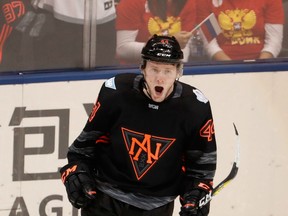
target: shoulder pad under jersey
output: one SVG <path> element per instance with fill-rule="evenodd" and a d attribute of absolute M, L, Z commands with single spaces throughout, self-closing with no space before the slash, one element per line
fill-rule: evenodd
<path fill-rule="evenodd" d="M 119 91 L 125 90 L 133 88 L 133 87 L 135 80 L 136 77 L 140 75 L 139 74 L 127 73 L 123 74 L 119 74 L 114 77 L 111 78 L 105 81 L 104 86 L 107 88 Z"/>
<path fill-rule="evenodd" d="M 205 104 L 209 102 L 208 98 L 206 98 L 206 96 L 198 89 L 193 86 L 187 85 L 189 84 L 182 83 L 183 87 L 183 96 L 186 97 L 192 97 L 196 99 L 198 101 Z"/>

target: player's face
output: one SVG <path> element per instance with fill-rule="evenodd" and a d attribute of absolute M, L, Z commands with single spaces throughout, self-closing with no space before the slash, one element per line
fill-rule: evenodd
<path fill-rule="evenodd" d="M 147 85 L 147 89 L 148 93 L 153 101 L 157 102 L 161 102 L 165 100 L 171 93 L 173 90 L 175 81 L 179 75 L 179 72 L 175 64 L 160 63 L 160 62 L 147 61 L 146 67 L 143 72 L 144 74 Z"/>

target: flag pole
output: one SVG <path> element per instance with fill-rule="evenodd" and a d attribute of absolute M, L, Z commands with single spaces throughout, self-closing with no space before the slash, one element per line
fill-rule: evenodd
<path fill-rule="evenodd" d="M 212 16 L 215 14 L 213 13 L 212 13 L 209 15 L 202 21 L 194 28 L 190 31 L 192 33 L 198 29 L 202 24 Z"/>

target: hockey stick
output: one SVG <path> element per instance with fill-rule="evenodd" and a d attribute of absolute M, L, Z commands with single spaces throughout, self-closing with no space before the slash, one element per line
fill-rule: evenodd
<path fill-rule="evenodd" d="M 215 196 L 225 187 L 236 177 L 239 168 L 240 158 L 240 141 L 238 131 L 234 123 L 233 124 L 236 136 L 236 153 L 234 162 L 231 170 L 228 176 L 214 188 L 212 189 L 210 193 L 203 197 L 199 202 L 199 203 L 198 207 L 201 208 L 212 200 L 213 197 Z"/>

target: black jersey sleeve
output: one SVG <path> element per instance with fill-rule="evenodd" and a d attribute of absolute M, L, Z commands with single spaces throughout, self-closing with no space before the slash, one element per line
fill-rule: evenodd
<path fill-rule="evenodd" d="M 185 187 L 185 191 L 189 191 L 193 186 L 199 182 L 213 182 L 216 170 L 217 158 L 217 151 L 215 134 L 214 125 L 210 103 L 200 91 L 196 89 L 192 89 L 196 98 L 195 102 L 192 106 L 193 108 L 192 113 L 191 122 L 193 122 L 193 128 L 191 132 L 189 140 L 186 146 L 184 157 L 184 164 L 186 180 Z"/>
<path fill-rule="evenodd" d="M 97 153 L 97 149 L 99 145 L 105 144 L 109 144 L 109 131 L 117 112 L 117 99 L 118 91 L 116 88 L 115 77 L 114 77 L 104 82 L 98 95 L 98 97 L 93 107 L 85 126 L 79 136 L 75 140 L 69 148 L 68 153 L 68 161 L 71 162 L 77 160 L 91 160 L 95 159 Z"/>
<path fill-rule="evenodd" d="M 1 14 L 3 14 L 6 24 L 12 27 L 16 27 L 24 16 L 27 15 L 27 17 L 30 16 L 30 18 L 33 18 L 29 15 L 26 14 L 29 12 L 34 11 L 34 9 L 29 0 L 15 1 L 17 0 L 1 0 L 0 2 Z M 28 18 L 26 18 L 26 20 L 22 22 L 27 22 L 29 21 Z"/>
<path fill-rule="evenodd" d="M 68 161 L 72 162 L 76 160 L 95 160 L 97 157 L 97 152 L 101 145 L 110 145 L 110 140 L 109 133 L 113 125 L 119 116 L 120 109 L 119 106 L 120 102 L 119 101 L 121 97 L 125 97 L 125 91 L 133 89 L 133 82 L 136 76 L 135 74 L 120 74 L 105 81 L 102 86 L 99 93 L 96 101 L 90 114 L 85 126 L 80 134 L 72 144 L 69 148 L 68 153 Z"/>

